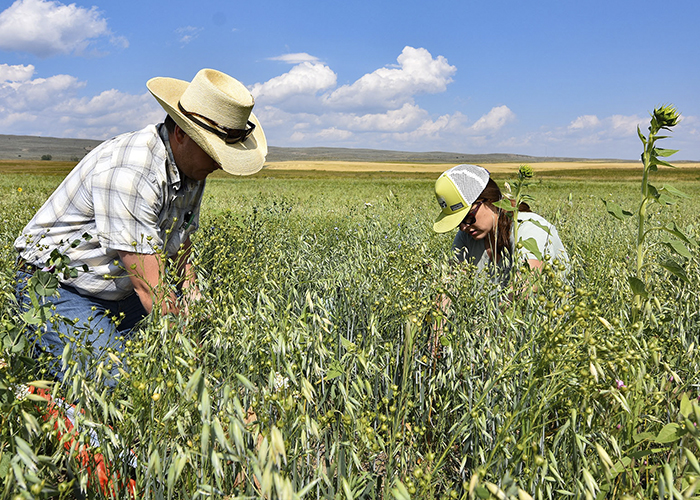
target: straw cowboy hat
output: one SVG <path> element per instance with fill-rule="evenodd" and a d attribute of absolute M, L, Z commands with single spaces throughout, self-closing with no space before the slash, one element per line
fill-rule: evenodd
<path fill-rule="evenodd" d="M 147 87 L 160 104 L 186 134 L 228 173 L 239 175 L 248 175 L 259 171 L 263 166 L 267 152 L 267 142 L 260 123 L 252 112 L 254 101 L 253 97 L 244 85 L 232 77 L 213 69 L 201 69 L 191 82 L 165 77 L 157 77 L 147 81 Z"/>

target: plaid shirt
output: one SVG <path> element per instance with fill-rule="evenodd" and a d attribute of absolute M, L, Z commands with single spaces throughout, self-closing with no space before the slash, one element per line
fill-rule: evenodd
<path fill-rule="evenodd" d="M 191 180 L 181 174 L 175 165 L 165 125 L 148 125 L 142 130 L 118 136 L 101 144 L 87 155 L 69 174 L 27 225 L 15 242 L 15 247 L 26 262 L 41 267 L 45 265 L 52 251 L 56 248 L 70 258 L 70 266 L 79 268 L 87 264 L 89 272 L 80 271 L 78 277 L 62 282 L 77 289 L 79 293 L 109 300 L 119 300 L 133 293 L 134 289 L 126 271 L 119 260 L 118 251 L 153 254 L 162 249 L 171 257 L 198 227 L 200 205 L 205 183 Z"/>

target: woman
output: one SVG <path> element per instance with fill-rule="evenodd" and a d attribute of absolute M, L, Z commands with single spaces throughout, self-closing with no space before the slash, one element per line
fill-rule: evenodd
<path fill-rule="evenodd" d="M 532 269 L 541 268 L 548 255 L 551 260 L 568 267 L 568 256 L 555 227 L 540 216 L 532 212 L 526 203 L 519 205 L 517 235 L 518 242 L 523 245 L 516 245 L 512 212 L 499 208 L 493 204 L 504 197 L 486 169 L 475 165 L 458 165 L 442 173 L 435 185 L 436 196 L 442 210 L 434 224 L 434 230 L 441 234 L 459 228 L 453 246 L 457 259 L 474 264 L 481 271 L 487 269 L 503 282 L 507 282 L 513 261 L 526 261 Z"/>

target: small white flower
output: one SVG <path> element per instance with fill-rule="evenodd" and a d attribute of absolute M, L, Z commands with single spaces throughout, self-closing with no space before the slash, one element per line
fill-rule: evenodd
<path fill-rule="evenodd" d="M 29 388 L 27 385 L 23 384 L 17 384 L 13 389 L 13 390 L 15 394 L 16 398 L 20 400 L 25 398 L 29 393 Z"/>
<path fill-rule="evenodd" d="M 289 378 L 287 377 L 283 377 L 280 373 L 276 373 L 275 375 L 275 379 L 274 386 L 275 391 L 279 391 L 288 387 L 289 383 Z"/>

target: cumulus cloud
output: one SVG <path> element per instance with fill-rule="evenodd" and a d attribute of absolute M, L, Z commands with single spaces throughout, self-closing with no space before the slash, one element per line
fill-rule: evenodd
<path fill-rule="evenodd" d="M 72 4 L 67 5 L 51 0 L 17 0 L 0 14 L 0 49 L 12 51 L 26 52 L 44 58 L 60 54 L 83 54 L 91 43 L 101 37 L 107 37 L 114 45 L 125 46 L 127 42 L 124 38 L 113 36 L 100 12 L 94 7 L 87 9 Z"/>
<path fill-rule="evenodd" d="M 425 93 L 437 93 L 444 92 L 448 84 L 452 81 L 451 76 L 456 72 L 456 67 L 449 65 L 446 58 L 439 56 L 435 58 L 424 48 L 415 48 L 406 46 L 397 59 L 398 67 L 386 67 L 378 69 L 371 73 L 366 74 L 352 84 L 342 86 L 323 98 L 326 105 L 338 108 L 356 108 L 360 107 L 399 108 L 408 102 L 412 101 L 415 95 Z"/>
<path fill-rule="evenodd" d="M 445 92 L 456 70 L 442 55 L 434 57 L 424 48 L 405 47 L 397 59 L 397 64 L 386 66 L 365 74 L 352 83 L 337 87 L 337 75 L 328 65 L 321 63 L 317 57 L 306 53 L 285 54 L 270 59 L 295 65 L 287 72 L 264 82 L 253 85 L 250 89 L 256 100 L 256 112 L 270 138 L 281 145 L 331 145 L 398 148 L 408 145 L 415 150 L 418 143 L 427 148 L 426 138 L 439 139 L 440 135 L 466 134 L 466 117 L 458 113 L 435 117 L 416 103 L 416 97 L 422 94 Z"/>
<path fill-rule="evenodd" d="M 310 55 L 306 53 L 294 53 L 292 54 L 287 54 L 279 56 L 269 58 L 269 60 L 280 61 L 291 64 L 297 64 L 301 63 L 306 62 L 314 63 L 320 61 L 317 57 Z"/>
<path fill-rule="evenodd" d="M 619 115 L 614 115 L 610 117 L 610 125 L 611 123 L 610 133 L 620 136 L 635 136 L 637 133 L 637 127 L 649 122 L 649 118 L 642 118 L 636 115 L 629 116 Z"/>
<path fill-rule="evenodd" d="M 326 65 L 307 61 L 294 66 L 289 72 L 271 79 L 264 83 L 257 83 L 251 88 L 251 92 L 256 99 L 267 104 L 276 104 L 296 96 L 314 96 L 320 92 L 331 88 L 335 86 L 337 78 L 336 74 Z"/>
<path fill-rule="evenodd" d="M 494 132 L 504 127 L 507 123 L 511 122 L 515 119 L 515 115 L 507 106 L 503 105 L 491 109 L 488 113 L 479 118 L 470 128 L 472 131 L 482 133 Z"/>
<path fill-rule="evenodd" d="M 147 124 L 161 121 L 166 114 L 149 94 L 131 95 L 112 89 L 90 97 L 80 97 L 78 94 L 87 84 L 70 75 L 56 75 L 46 78 L 31 78 L 35 69 L 31 66 L 9 67 L 0 66 L 0 133 L 5 134 L 21 135 L 25 134 L 98 139 L 107 138 L 120 133 L 141 128 Z"/>
<path fill-rule="evenodd" d="M 76 90 L 84 86 L 85 82 L 79 82 L 77 78 L 69 75 L 55 75 L 48 78 L 40 78 L 18 82 L 5 82 L 0 85 L 0 111 L 20 112 L 27 111 L 41 111 L 61 101 L 74 94 Z"/>
<path fill-rule="evenodd" d="M 32 65 L 14 65 L 0 64 L 0 82 L 23 82 L 31 79 L 35 71 L 35 67 Z"/>
<path fill-rule="evenodd" d="M 575 130 L 588 129 L 595 128 L 599 126 L 601 122 L 596 115 L 584 115 L 578 117 L 569 124 L 569 130 Z"/>
<path fill-rule="evenodd" d="M 406 103 L 403 107 L 397 110 L 389 110 L 384 113 L 373 113 L 361 115 L 350 114 L 348 115 L 340 115 L 340 124 L 344 125 L 348 130 L 359 131 L 400 132 L 417 128 L 428 118 L 428 113 L 415 104 Z"/>

